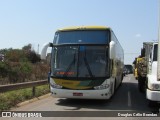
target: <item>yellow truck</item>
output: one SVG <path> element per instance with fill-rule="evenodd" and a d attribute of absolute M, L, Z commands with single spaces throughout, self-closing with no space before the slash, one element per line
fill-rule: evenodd
<path fill-rule="evenodd" d="M 134 66 L 133 73 L 133 74 L 136 80 L 138 80 L 138 75 L 137 71 L 138 73 L 137 69 L 138 59 L 138 57 L 136 58 L 135 59 L 133 63 L 133 68 Z"/>
<path fill-rule="evenodd" d="M 145 89 L 145 84 L 147 72 L 147 68 L 145 60 L 145 58 L 141 56 L 140 56 L 136 58 L 134 62 L 134 75 L 136 79 L 137 81 L 138 79 L 138 87 L 139 91 L 143 92 Z"/>

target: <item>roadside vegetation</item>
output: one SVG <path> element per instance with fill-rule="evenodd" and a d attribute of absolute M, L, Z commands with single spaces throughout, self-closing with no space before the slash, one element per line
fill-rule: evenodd
<path fill-rule="evenodd" d="M 12 107 L 16 107 L 17 104 L 24 101 L 34 98 L 34 97 L 38 97 L 45 94 L 49 93 L 49 86 L 47 85 L 44 85 L 36 87 L 36 89 L 35 96 L 32 95 L 32 88 L 21 89 L 19 90 L 11 91 L 3 93 L 0 93 L 0 111 L 7 110 L 8 110 Z"/>
<path fill-rule="evenodd" d="M 43 65 L 40 61 L 40 55 L 38 55 L 35 51 L 30 48 L 32 48 L 31 44 L 25 46 L 21 49 L 11 49 L 13 48 L 7 49 L 1 49 L 0 52 L 1 55 L 4 55 L 4 58 L 0 58 L 0 85 L 5 84 L 17 83 L 31 81 L 46 79 L 49 70 L 49 66 L 46 61 Z"/>
<path fill-rule="evenodd" d="M 0 49 L 0 85 L 12 84 L 25 82 L 42 80 L 47 79 L 49 68 L 48 62 L 46 61 L 41 62 L 40 57 L 39 53 L 38 55 L 33 49 L 32 51 L 32 46 L 33 45 L 29 44 L 20 49 L 11 49 L 13 48 L 7 49 Z M 36 91 L 35 96 L 32 96 L 32 88 L 23 89 L 19 90 L 11 91 L 3 93 L 0 92 L 0 111 L 3 110 L 7 110 L 19 103 L 26 100 L 30 99 L 34 97 L 40 96 L 49 92 L 49 88 L 48 85 L 42 85 L 44 86 L 40 86 L 36 87 Z"/>

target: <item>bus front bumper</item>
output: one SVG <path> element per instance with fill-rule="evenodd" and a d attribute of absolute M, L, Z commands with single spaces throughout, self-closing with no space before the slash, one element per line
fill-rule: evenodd
<path fill-rule="evenodd" d="M 109 99 L 111 97 L 111 93 L 107 92 L 108 90 L 109 89 L 97 90 L 76 90 L 60 89 L 56 89 L 51 87 L 51 92 L 53 96 L 53 97 L 60 98 L 68 98 L 83 99 Z"/>

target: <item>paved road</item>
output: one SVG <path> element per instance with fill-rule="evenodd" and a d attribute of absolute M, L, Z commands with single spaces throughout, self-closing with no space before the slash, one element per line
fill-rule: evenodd
<path fill-rule="evenodd" d="M 89 114 L 94 115 L 92 116 L 96 115 L 96 112 L 94 111 L 119 111 L 120 114 L 127 113 L 131 111 L 137 113 L 136 111 L 144 112 L 145 113 L 150 112 L 156 109 L 152 109 L 147 106 L 148 102 L 145 98 L 145 94 L 140 93 L 138 90 L 137 85 L 137 81 L 135 80 L 133 75 L 128 75 L 124 77 L 122 85 L 120 86 L 116 92 L 116 93 L 112 98 L 112 99 L 104 101 L 100 100 L 82 100 L 76 99 L 78 100 L 68 99 L 62 99 L 54 98 L 50 96 L 41 100 L 31 103 L 27 105 L 22 106 L 18 108 L 14 108 L 13 111 L 70 111 L 74 112 L 72 113 L 73 115 L 75 111 L 90 111 Z M 117 117 L 91 117 L 79 117 L 75 120 L 82 119 L 90 119 L 94 120 L 99 119 L 124 119 L 124 116 L 123 118 Z M 66 117 L 64 118 L 62 114 L 62 117 L 57 117 L 53 119 L 55 120 L 56 119 L 60 120 L 61 119 L 76 119 L 74 118 L 76 117 L 69 118 L 71 117 Z M 128 119 L 138 119 L 137 117 L 131 117 L 129 118 L 125 118 Z M 2 118 L 5 120 L 11 120 L 11 118 Z M 160 119 L 156 117 L 155 117 L 151 119 Z M 17 120 L 17 118 L 12 118 L 12 120 Z M 47 119 L 52 119 L 54 118 L 48 117 Z M 37 118 L 40 119 L 45 119 L 47 118 Z M 147 119 L 141 117 L 140 119 Z M 152 118 L 148 117 L 146 118 L 150 119 Z M 59 114 L 63 113 L 64 112 L 60 112 Z M 88 114 L 87 112 L 85 113 Z"/>

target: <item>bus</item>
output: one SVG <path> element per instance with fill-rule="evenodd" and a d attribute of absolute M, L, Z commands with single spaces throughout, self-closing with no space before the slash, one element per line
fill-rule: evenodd
<path fill-rule="evenodd" d="M 110 27 L 100 26 L 82 26 L 78 27 L 70 27 L 57 30 L 55 33 L 53 42 L 44 44 L 41 54 L 41 59 L 45 60 L 46 58 L 47 48 L 50 47 L 52 48 L 51 53 L 50 69 L 50 73 L 48 77 L 50 86 L 50 89 L 53 96 L 59 98 L 66 98 L 89 99 L 110 99 L 115 92 L 115 91 L 121 83 L 123 78 L 124 56 L 123 48 L 121 46 L 114 33 Z"/>

